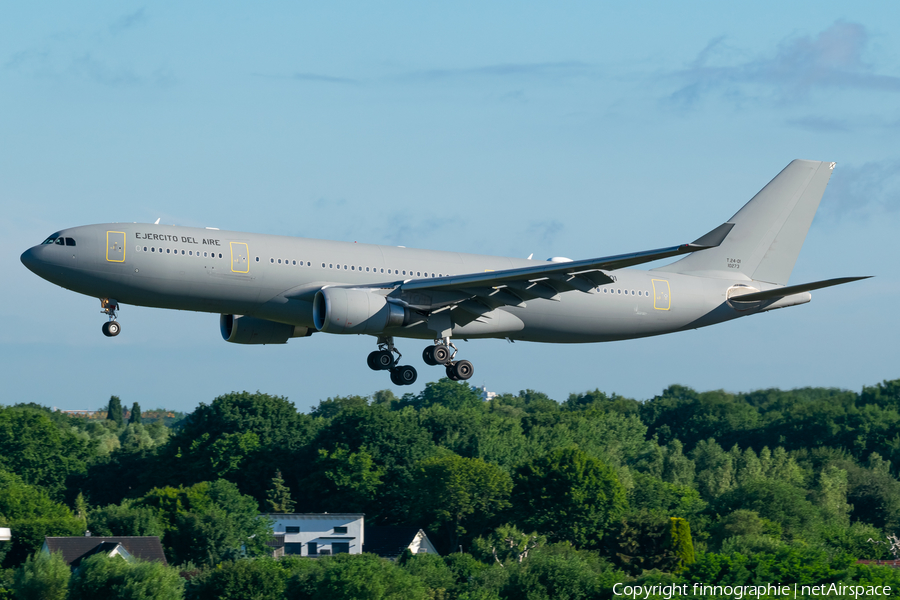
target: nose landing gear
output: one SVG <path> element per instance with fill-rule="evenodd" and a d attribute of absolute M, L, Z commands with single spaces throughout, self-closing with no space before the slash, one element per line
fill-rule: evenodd
<path fill-rule="evenodd" d="M 417 372 L 415 368 L 411 366 L 400 366 L 399 361 L 402 356 L 398 350 L 394 347 L 393 338 L 389 336 L 385 337 L 379 337 L 377 342 L 379 350 L 371 352 L 367 358 L 367 364 L 373 370 L 389 370 L 392 383 L 396 385 L 411 385 L 417 380 Z M 395 360 L 393 354 L 397 355 Z"/>
<path fill-rule="evenodd" d="M 102 309 L 100 312 L 109 316 L 108 322 L 104 323 L 102 327 L 102 332 L 107 337 L 115 337 L 120 333 L 121 329 L 120 325 L 117 321 L 117 311 L 119 307 L 117 301 L 113 299 L 104 298 L 100 300 Z"/>
<path fill-rule="evenodd" d="M 422 356 L 425 363 L 431 366 L 442 365 L 446 367 L 446 373 L 448 378 L 455 381 L 468 380 L 474 373 L 474 368 L 471 362 L 466 360 L 455 361 L 453 360 L 458 352 L 456 346 L 451 342 L 449 336 L 442 339 L 435 340 L 435 344 L 424 349 Z"/>

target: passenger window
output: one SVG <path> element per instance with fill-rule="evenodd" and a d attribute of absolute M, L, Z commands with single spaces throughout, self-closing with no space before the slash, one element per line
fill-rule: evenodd
<path fill-rule="evenodd" d="M 151 252 L 155 252 L 155 247 L 151 247 Z"/>
<path fill-rule="evenodd" d="M 343 266 L 344 270 L 347 270 L 347 266 L 346 264 Z"/>
<path fill-rule="evenodd" d="M 65 238 L 65 242 L 66 246 L 76 246 L 76 243 L 74 239 L 72 238 Z"/>
<path fill-rule="evenodd" d="M 271 258 L 270 256 L 270 263 L 274 264 L 274 258 Z"/>
<path fill-rule="evenodd" d="M 281 258 L 280 260 L 279 258 L 277 261 L 278 264 L 281 264 L 282 262 Z"/>
<path fill-rule="evenodd" d="M 298 261 L 294 260 L 292 262 L 293 266 L 296 266 L 297 262 Z"/>
<path fill-rule="evenodd" d="M 421 276 L 421 272 L 416 272 L 416 276 Z"/>
<path fill-rule="evenodd" d="M 260 260 L 260 259 L 257 255 L 255 258 L 256 262 L 259 262 Z"/>
<path fill-rule="evenodd" d="M 355 266 L 351 266 L 351 270 L 355 270 Z"/>
<path fill-rule="evenodd" d="M 220 252 L 218 255 L 219 260 L 220 259 L 222 258 L 222 254 Z"/>

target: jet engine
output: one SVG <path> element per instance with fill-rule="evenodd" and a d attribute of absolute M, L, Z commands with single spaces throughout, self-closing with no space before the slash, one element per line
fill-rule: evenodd
<path fill-rule="evenodd" d="M 314 331 L 307 327 L 297 326 L 261 319 L 250 316 L 223 314 L 220 318 L 220 329 L 223 339 L 229 342 L 243 344 L 284 344 L 291 338 L 310 336 Z"/>
<path fill-rule="evenodd" d="M 383 296 L 368 291 L 333 287 L 326 287 L 316 293 L 313 304 L 313 321 L 316 328 L 320 331 L 339 334 L 378 334 L 391 327 L 400 327 L 409 323 L 409 309 L 390 302 Z"/>

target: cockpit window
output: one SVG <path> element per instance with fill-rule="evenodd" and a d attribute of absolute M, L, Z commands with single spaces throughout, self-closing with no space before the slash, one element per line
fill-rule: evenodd
<path fill-rule="evenodd" d="M 60 238 L 62 237 L 55 239 L 55 244 L 58 245 L 64 245 L 64 238 Z"/>
<path fill-rule="evenodd" d="M 42 242 L 42 245 L 46 245 L 53 244 L 58 238 L 59 237 L 55 234 L 46 239 L 46 240 Z"/>
<path fill-rule="evenodd" d="M 65 238 L 65 245 L 68 246 L 76 246 L 76 242 L 75 242 L 74 238 Z"/>

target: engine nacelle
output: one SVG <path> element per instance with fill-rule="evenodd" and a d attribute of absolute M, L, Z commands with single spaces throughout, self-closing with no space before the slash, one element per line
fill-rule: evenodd
<path fill-rule="evenodd" d="M 290 338 L 305 337 L 314 333 L 308 327 L 296 326 L 257 318 L 250 316 L 223 314 L 220 318 L 220 329 L 223 339 L 229 342 L 243 344 L 285 344 Z"/>
<path fill-rule="evenodd" d="M 341 288 L 323 288 L 316 294 L 313 304 L 313 321 L 316 328 L 321 332 L 340 334 L 378 334 L 391 327 L 401 327 L 409 322 L 409 310 L 386 300 L 384 296 L 367 291 Z"/>

